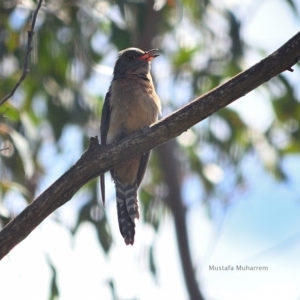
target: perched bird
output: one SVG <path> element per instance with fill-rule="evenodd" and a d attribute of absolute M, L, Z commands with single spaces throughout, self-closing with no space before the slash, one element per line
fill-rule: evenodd
<path fill-rule="evenodd" d="M 157 50 L 153 49 L 145 52 L 137 48 L 129 48 L 119 52 L 115 65 L 112 82 L 106 95 L 102 111 L 101 126 L 101 144 L 106 145 L 120 140 L 136 131 L 149 126 L 157 121 L 161 109 L 160 102 L 155 90 L 150 72 L 151 61 L 159 55 L 155 54 Z M 139 219 L 139 213 L 137 195 L 137 191 L 144 176 L 149 158 L 150 152 L 147 152 L 132 159 L 125 161 L 110 171 L 113 179 L 115 183 L 119 228 L 126 245 L 133 245 L 135 232 L 135 218 Z M 100 177 L 102 200 L 105 204 L 105 194 L 104 173 Z"/>

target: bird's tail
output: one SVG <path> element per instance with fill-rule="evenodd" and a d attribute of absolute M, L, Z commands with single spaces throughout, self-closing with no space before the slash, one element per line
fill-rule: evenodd
<path fill-rule="evenodd" d="M 139 218 L 139 214 L 137 196 L 137 186 L 136 182 L 132 184 L 124 185 L 117 179 L 115 182 L 116 184 L 116 189 L 117 207 L 119 227 L 121 233 L 125 241 L 126 245 L 133 245 L 134 241 L 135 229 L 135 218 Z"/>

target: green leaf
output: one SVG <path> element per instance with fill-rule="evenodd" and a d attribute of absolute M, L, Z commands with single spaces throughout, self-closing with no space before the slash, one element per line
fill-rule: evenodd
<path fill-rule="evenodd" d="M 157 271 L 155 259 L 154 254 L 154 248 L 152 244 L 149 249 L 149 264 L 150 270 L 154 278 L 157 279 Z"/>
<path fill-rule="evenodd" d="M 13 190 L 18 192 L 26 198 L 28 202 L 33 200 L 33 196 L 29 190 L 24 186 L 16 182 L 3 180 L 1 181 L 0 182 L 0 187 L 3 191 L 3 195 L 9 191 L 9 190 Z"/>
<path fill-rule="evenodd" d="M 96 195 L 95 188 L 91 199 L 85 204 L 80 209 L 76 225 L 72 233 L 75 234 L 81 224 L 82 223 L 87 221 L 93 224 L 96 230 L 97 236 L 100 244 L 105 253 L 108 253 L 111 247 L 112 243 L 112 237 L 105 213 L 103 208 L 99 206 Z"/>
<path fill-rule="evenodd" d="M 58 299 L 59 295 L 59 291 L 57 283 L 57 273 L 56 269 L 53 264 L 52 264 L 50 259 L 47 254 L 47 261 L 49 265 L 51 270 L 52 276 L 50 284 L 50 291 L 49 300 L 53 300 Z"/>
<path fill-rule="evenodd" d="M 195 48 L 180 48 L 180 49 L 173 57 L 173 64 L 175 67 L 179 67 L 183 65 L 183 64 L 190 63 L 193 56 L 199 49 L 194 47 Z"/>
<path fill-rule="evenodd" d="M 1 118 L 6 119 L 7 119 L 12 122 L 16 123 L 20 121 L 20 116 L 19 112 L 13 105 L 8 102 L 7 102 L 0 106 L 0 114 Z"/>
<path fill-rule="evenodd" d="M 25 174 L 28 178 L 32 178 L 34 171 L 34 162 L 32 157 L 32 153 L 28 142 L 25 138 L 14 129 L 6 124 L 0 123 L 0 134 L 9 135 L 16 149 L 17 150 L 22 161 Z"/>

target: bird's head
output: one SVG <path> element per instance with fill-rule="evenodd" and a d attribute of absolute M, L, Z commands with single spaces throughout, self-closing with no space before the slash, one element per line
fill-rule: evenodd
<path fill-rule="evenodd" d="M 153 59 L 159 55 L 154 54 L 156 53 L 157 49 L 153 49 L 148 51 L 143 51 L 137 48 L 127 48 L 126 50 L 120 51 L 114 68 L 114 78 L 117 78 L 126 74 L 134 73 L 138 73 L 147 74 L 150 70 L 150 64 Z"/>

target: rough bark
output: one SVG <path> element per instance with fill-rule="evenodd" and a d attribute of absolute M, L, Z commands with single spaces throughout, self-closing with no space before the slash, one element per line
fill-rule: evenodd
<path fill-rule="evenodd" d="M 280 48 L 269 56 L 247 70 L 234 77 L 227 82 L 193 101 L 152 126 L 144 129 L 130 136 L 118 143 L 103 147 L 99 146 L 95 138 L 91 138 L 91 144 L 89 148 L 76 163 L 76 164 L 56 181 L 25 209 L 0 232 L 0 259 L 6 255 L 15 246 L 29 235 L 31 231 L 37 227 L 48 215 L 71 199 L 75 192 L 79 190 L 84 184 L 108 170 L 120 162 L 145 152 L 179 135 L 197 123 L 201 121 L 220 109 L 246 94 L 268 80 L 286 70 L 291 70 L 291 67 L 299 61 L 300 57 L 300 32 L 299 32 Z"/>

